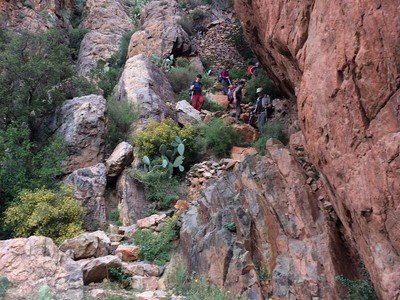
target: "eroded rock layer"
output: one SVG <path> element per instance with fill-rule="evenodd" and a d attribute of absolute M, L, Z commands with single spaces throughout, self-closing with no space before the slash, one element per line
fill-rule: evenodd
<path fill-rule="evenodd" d="M 45 30 L 49 28 L 67 28 L 69 23 L 68 17 L 73 5 L 73 0 L 63 0 L 59 1 L 51 0 L 44 1 L 40 0 L 31 0 L 27 1 L 15 0 L 13 1 L 0 1 L 0 28 L 5 28 L 9 30 L 14 30 L 19 31 L 24 30 L 34 32 L 41 30 Z"/>
<path fill-rule="evenodd" d="M 205 276 L 212 282 L 230 291 L 235 295 L 245 294 L 251 299 L 264 299 L 268 296 L 273 296 L 279 299 L 290 299 L 291 295 L 296 295 L 296 299 L 309 299 L 316 297 L 323 299 L 338 299 L 335 274 L 339 273 L 351 276 L 353 262 L 346 253 L 346 245 L 336 232 L 336 221 L 321 209 L 322 203 L 306 183 L 307 177 L 302 168 L 293 155 L 278 141 L 270 140 L 266 156 L 251 155 L 246 158 L 243 163 L 236 165 L 235 169 L 208 186 L 195 205 L 191 206 L 183 218 L 181 233 L 181 250 L 191 272 Z"/>
<path fill-rule="evenodd" d="M 310 157 L 321 173 L 330 192 L 334 208 L 345 228 L 345 232 L 367 267 L 379 296 L 385 299 L 395 299 L 400 296 L 400 145 L 400 94 L 399 89 L 400 45 L 399 41 L 400 21 L 398 1 L 359 1 L 351 4 L 343 1 L 309 1 L 234 0 L 235 9 L 245 29 L 246 35 L 254 51 L 271 76 L 285 93 L 297 100 L 300 124 L 305 137 L 306 147 Z"/>

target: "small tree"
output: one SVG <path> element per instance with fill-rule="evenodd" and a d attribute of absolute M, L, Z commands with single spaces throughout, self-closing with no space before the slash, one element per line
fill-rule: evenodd
<path fill-rule="evenodd" d="M 46 116 L 54 111 L 54 108 L 61 104 L 48 92 L 61 82 L 73 75 L 73 68 L 70 56 L 72 50 L 65 45 L 63 36 L 57 30 L 49 30 L 35 35 L 31 33 L 12 34 L 8 32 L 0 31 L 0 109 L 0 115 L 4 117 L 3 122 L 8 123 L 15 121 L 23 122 L 27 124 L 30 131 L 30 141 L 36 140 L 39 126 L 42 122 L 42 117 Z"/>

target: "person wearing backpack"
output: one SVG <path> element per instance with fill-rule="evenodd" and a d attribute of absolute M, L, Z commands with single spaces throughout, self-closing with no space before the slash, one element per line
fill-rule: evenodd
<path fill-rule="evenodd" d="M 229 76 L 229 67 L 225 67 L 227 68 L 223 68 L 219 75 L 219 79 L 218 77 L 219 82 L 221 82 L 223 86 L 223 94 L 226 95 L 228 94 L 228 88 L 231 84 L 231 82 Z"/>
<path fill-rule="evenodd" d="M 255 107 L 251 114 L 257 116 L 257 126 L 260 131 L 261 131 L 267 121 L 268 115 L 269 110 L 272 110 L 272 101 L 270 97 L 270 96 L 265 93 L 264 93 L 262 88 L 257 88 L 256 92 L 258 96 L 257 100 L 256 101 Z"/>
<path fill-rule="evenodd" d="M 191 99 L 192 101 L 192 105 L 196 110 L 200 111 L 204 103 L 204 98 L 202 95 L 202 86 L 203 84 L 201 82 L 202 77 L 199 73 L 196 77 L 195 81 L 191 83 L 190 90 L 192 95 Z"/>
<path fill-rule="evenodd" d="M 238 122 L 242 111 L 241 107 L 242 95 L 242 91 L 245 84 L 245 80 L 243 79 L 241 79 L 238 83 L 238 84 L 233 93 L 233 97 L 235 102 L 236 110 L 235 119 L 236 117 L 236 122 Z"/>
<path fill-rule="evenodd" d="M 258 62 L 254 65 L 249 65 L 247 68 L 247 74 L 249 77 L 256 76 L 256 72 L 259 67 L 259 63 Z"/>

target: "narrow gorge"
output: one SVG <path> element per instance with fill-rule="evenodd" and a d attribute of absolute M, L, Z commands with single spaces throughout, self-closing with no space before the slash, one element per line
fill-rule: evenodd
<path fill-rule="evenodd" d="M 400 299 L 400 36 L 400 3 L 396 1 L 321 2 L 315 1 L 223 0 L 5 0 L 0 2 L 0 229 L 0 299 L 99 299 L 103 300 L 132 299 L 142 300 L 319 299 Z M 204 103 L 200 111 L 192 106 L 189 89 L 198 74 L 202 74 Z M 260 88 L 272 98 L 272 106 L 265 110 L 266 123 L 261 128 L 256 103 Z M 230 84 L 235 90 L 242 80 L 245 84 L 240 114 L 225 92 Z M 219 75 L 222 69 L 229 71 L 230 83 L 225 85 Z"/>

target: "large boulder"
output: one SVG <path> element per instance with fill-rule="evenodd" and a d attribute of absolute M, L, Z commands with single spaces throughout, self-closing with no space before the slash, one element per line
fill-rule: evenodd
<path fill-rule="evenodd" d="M 131 30 L 133 26 L 120 1 L 96 0 L 87 0 L 85 9 L 86 15 L 79 28 L 84 28 L 90 30 L 84 37 L 81 43 L 77 65 L 77 71 L 79 75 L 88 75 L 91 70 L 95 67 L 99 61 L 107 61 L 115 53 L 119 50 L 121 40 L 125 32 Z"/>
<path fill-rule="evenodd" d="M 176 111 L 178 123 L 182 124 L 183 125 L 191 125 L 201 121 L 201 115 L 199 111 L 195 109 L 192 105 L 185 100 L 181 100 L 183 101 L 179 101 L 176 105 Z"/>
<path fill-rule="evenodd" d="M 42 237 L 32 236 L 28 238 L 22 238 L 0 241 L 0 275 L 7 277 L 11 284 L 4 299 L 37 299 L 38 292 L 41 286 L 48 285 L 52 291 L 53 299 L 83 299 L 83 289 L 82 270 L 79 265 L 58 249 L 58 248 L 50 238 Z"/>
<path fill-rule="evenodd" d="M 83 272 L 83 281 L 85 285 L 94 282 L 102 282 L 106 278 L 108 278 L 108 270 L 112 267 L 117 268 L 121 267 L 121 260 L 117 256 L 110 255 L 97 258 L 77 261 L 81 264 Z"/>
<path fill-rule="evenodd" d="M 299 299 L 311 299 L 316 296 L 322 299 L 337 299 L 340 288 L 334 277 L 339 273 L 351 278 L 355 269 L 353 263 L 346 254 L 346 245 L 336 231 L 337 224 L 328 217 L 318 198 L 306 183 L 307 177 L 294 156 L 278 140 L 269 140 L 266 156 L 249 155 L 232 170 L 214 181 L 210 179 L 201 196 L 195 200 L 183 217 L 180 235 L 180 249 L 188 267 L 188 274 L 193 272 L 230 291 L 237 296 L 244 294 L 253 299 L 264 299 L 271 295 L 279 299 L 287 299 L 287 295 L 293 294 Z"/>
<path fill-rule="evenodd" d="M 161 58 L 165 58 L 171 54 L 177 55 L 189 55 L 195 51 L 195 47 L 186 31 L 182 27 L 179 23 L 180 18 L 181 20 L 179 5 L 175 0 L 168 1 L 152 1 L 143 8 L 141 15 L 141 21 L 143 30 L 137 31 L 132 35 L 129 47 L 128 56 L 129 58 L 142 53 L 148 57 L 155 55 Z"/>
<path fill-rule="evenodd" d="M 100 227 L 106 225 L 106 206 L 105 202 L 106 178 L 106 169 L 104 164 L 101 163 L 91 167 L 79 169 L 66 177 L 64 181 L 65 183 L 70 184 L 75 188 L 75 197 L 82 202 L 82 206 L 86 209 L 86 213 L 84 220 L 85 227 L 89 230 L 96 230 Z"/>
<path fill-rule="evenodd" d="M 125 167 L 130 165 L 132 163 L 133 159 L 133 146 L 126 142 L 122 142 L 117 145 L 117 146 L 113 151 L 109 158 L 107 159 L 105 164 L 107 169 L 107 176 L 110 177 L 115 177 L 119 175 L 124 169 Z"/>
<path fill-rule="evenodd" d="M 167 78 L 163 72 L 158 68 L 147 58 L 142 54 L 129 58 L 126 63 L 125 67 L 118 84 L 116 96 L 118 101 L 128 101 L 140 108 L 140 114 L 133 127 L 134 131 L 140 130 L 144 128 L 150 119 L 154 119 L 160 121 L 172 114 L 166 103 L 168 101 L 174 102 L 175 95 Z"/>
<path fill-rule="evenodd" d="M 60 245 L 59 249 L 64 252 L 68 252 L 72 255 L 74 260 L 84 259 L 87 258 L 105 256 L 109 254 L 111 241 L 104 232 L 100 231 L 95 231 L 97 232 L 84 233 L 74 238 L 66 240 Z"/>
<path fill-rule="evenodd" d="M 106 101 L 102 96 L 94 95 L 89 95 L 82 97 L 77 97 L 67 101 L 56 111 L 51 120 L 50 127 L 55 133 L 63 138 L 66 144 L 68 156 L 66 163 L 66 172 L 70 173 L 75 170 L 96 164 L 103 160 L 104 141 L 106 129 Z"/>
<path fill-rule="evenodd" d="M 291 99 L 297 98 L 300 126 L 304 134 L 306 151 L 329 188 L 332 204 L 342 223 L 344 234 L 367 268 L 379 296 L 383 299 L 395 299 L 400 293 L 400 193 L 399 171 L 400 167 L 400 93 L 399 89 L 400 21 L 398 2 L 394 1 L 379 2 L 375 1 L 362 1 L 352 5 L 339 1 L 312 2 L 308 1 L 258 0 L 234 0 L 234 7 L 245 29 L 246 36 L 262 65 L 268 69 L 269 75 Z"/>
<path fill-rule="evenodd" d="M 134 179 L 130 176 L 129 171 L 124 171 L 118 179 L 116 187 L 117 195 L 119 203 L 120 218 L 124 226 L 129 226 L 135 224 L 137 220 L 142 219 L 145 215 L 148 209 L 148 202 L 146 199 L 143 184 Z"/>
<path fill-rule="evenodd" d="M 73 1 L 71 0 L 62 1 L 50 0 L 46 1 L 34 0 L 27 1 L 19 0 L 13 1 L 0 1 L 0 28 L 16 31 L 29 31 L 33 33 L 51 28 L 66 29 L 68 28 L 69 22 L 67 16 L 71 11 L 73 6 Z"/>

